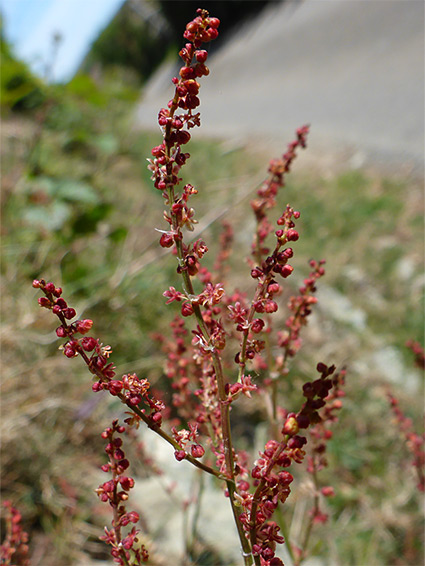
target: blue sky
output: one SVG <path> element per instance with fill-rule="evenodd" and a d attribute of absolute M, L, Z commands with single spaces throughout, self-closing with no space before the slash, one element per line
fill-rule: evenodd
<path fill-rule="evenodd" d="M 53 34 L 57 32 L 61 33 L 62 39 L 53 71 L 53 78 L 57 81 L 65 81 L 70 79 L 77 69 L 82 59 L 88 50 L 92 41 L 96 38 L 98 34 L 109 22 L 124 2 L 124 0 L 0 0 L 0 8 L 4 21 L 4 31 L 7 39 L 13 44 L 15 55 L 29 63 L 34 72 L 43 77 L 46 63 L 51 60 Z"/>

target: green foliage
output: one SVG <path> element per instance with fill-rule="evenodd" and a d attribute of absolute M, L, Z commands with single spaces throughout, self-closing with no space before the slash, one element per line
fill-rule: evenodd
<path fill-rule="evenodd" d="M 144 81 L 151 73 L 164 56 L 166 48 L 163 37 L 158 33 L 152 25 L 139 16 L 129 3 L 125 3 L 110 23 L 94 42 L 89 53 L 82 65 L 82 69 L 87 71 L 94 67 L 99 66 L 104 70 L 119 68 L 131 69 L 139 81 Z"/>
<path fill-rule="evenodd" d="M 0 90 L 1 108 L 3 113 L 10 111 L 30 111 L 38 108 L 43 104 L 46 99 L 46 89 L 41 80 L 37 79 L 30 71 L 27 65 L 15 58 L 10 47 L 7 43 L 3 35 L 2 29 L 0 29 L 0 55 L 2 68 L 0 76 Z"/>

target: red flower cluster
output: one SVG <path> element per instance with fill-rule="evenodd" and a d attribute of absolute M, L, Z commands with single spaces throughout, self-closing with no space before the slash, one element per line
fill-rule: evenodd
<path fill-rule="evenodd" d="M 252 246 L 252 254 L 260 265 L 261 259 L 264 255 L 269 253 L 269 249 L 265 245 L 265 241 L 268 235 L 273 231 L 273 227 L 267 216 L 267 211 L 276 206 L 276 197 L 279 190 L 285 186 L 285 174 L 289 172 L 292 163 L 296 156 L 296 151 L 298 147 L 305 148 L 307 136 L 309 131 L 309 126 L 305 125 L 297 130 L 297 138 L 288 145 L 287 152 L 279 159 L 271 160 L 268 171 L 270 176 L 263 183 L 257 193 L 257 198 L 251 201 L 251 206 L 255 214 L 257 225 L 256 232 Z M 295 236 L 294 239 L 299 239 Z"/>
<path fill-rule="evenodd" d="M 180 170 L 190 156 L 183 148 L 190 140 L 189 130 L 200 125 L 199 100 L 200 78 L 209 74 L 206 51 L 201 46 L 217 37 L 219 22 L 204 10 L 198 10 L 195 19 L 187 25 L 184 35 L 187 42 L 179 54 L 183 61 L 178 77 L 172 79 L 176 91 L 166 107 L 161 109 L 157 120 L 163 132 L 163 143 L 153 148 L 149 166 L 155 187 L 162 192 L 167 208 L 164 215 L 168 230 L 161 231 L 160 246 L 171 249 L 177 260 L 177 272 L 181 277 L 182 291 L 170 286 L 163 294 L 167 304 L 180 303 L 180 313 L 171 324 L 172 337 L 156 336 L 166 356 L 164 373 L 171 383 L 172 395 L 170 407 L 152 395 L 148 380 L 131 373 L 116 379 L 114 365 L 109 362 L 110 348 L 86 335 L 92 327 L 92 320 L 72 320 L 77 314 L 62 298 L 62 290 L 43 280 L 35 281 L 33 285 L 45 294 L 38 302 L 53 312 L 61 320 L 56 335 L 67 340 L 62 348 L 68 358 L 80 356 L 97 379 L 93 391 L 107 390 L 130 408 L 130 416 L 124 421 L 130 426 L 143 422 L 172 446 L 176 460 L 184 460 L 225 482 L 246 566 L 278 566 L 283 563 L 275 556 L 276 545 L 285 542 L 272 518 L 279 504 L 286 501 L 294 477 L 286 470 L 293 463 L 304 462 L 307 439 L 298 432 L 331 420 L 339 402 L 337 395 L 338 382 L 333 365 L 318 364 L 319 378 L 304 385 L 304 404 L 298 413 L 287 411 L 278 405 L 278 378 L 287 373 L 286 363 L 300 348 L 300 333 L 315 301 L 316 280 L 324 274 L 323 262 L 310 261 L 312 271 L 289 305 L 291 314 L 286 323 L 287 330 L 279 333 L 277 343 L 273 343 L 271 315 L 277 311 L 281 286 L 294 270 L 290 262 L 294 253 L 291 245 L 300 238 L 294 224 L 301 214 L 287 204 L 274 227 L 268 216 L 299 148 L 305 148 L 308 126 L 301 127 L 281 159 L 271 161 L 266 179 L 251 204 L 257 222 L 250 266 L 255 288 L 251 301 L 243 292 L 225 293 L 223 280 L 233 238 L 231 227 L 225 224 L 213 273 L 201 264 L 208 249 L 203 239 L 184 243 L 184 228 L 192 232 L 196 221 L 189 201 L 198 191 L 188 183 L 178 192 Z M 122 539 L 121 528 L 138 521 L 137 513 L 125 511 L 125 502 L 134 482 L 126 473 L 128 466 L 119 435 L 125 430 L 116 421 L 103 433 L 110 462 L 101 469 L 112 473 L 112 479 L 102 484 L 97 491 L 102 501 L 109 502 L 114 512 L 112 528 L 106 529 L 103 539 L 112 546 L 112 554 L 119 565 L 135 559 L 137 565 L 147 558 L 147 551 L 136 546 L 137 532 L 134 528 Z M 268 406 L 271 428 L 271 438 L 255 462 L 233 445 L 230 418 L 231 406 L 242 394 L 249 398 L 254 391 L 264 391 L 264 386 L 271 387 Z M 319 454 L 319 443 L 326 441 L 317 431 L 313 450 Z M 266 240 L 274 231 L 274 247 L 269 248 Z M 237 363 L 237 376 L 232 380 L 228 377 Z M 283 349 L 283 355 L 275 356 L 275 345 Z"/>
<path fill-rule="evenodd" d="M 400 433 L 404 436 L 407 448 L 413 457 L 412 465 L 415 469 L 418 477 L 418 482 L 417 486 L 420 491 L 425 492 L 425 434 L 419 434 L 414 431 L 412 420 L 406 416 L 400 408 L 398 400 L 390 393 L 387 394 L 396 422 L 398 425 Z"/>
<path fill-rule="evenodd" d="M 109 503 L 113 511 L 112 529 L 105 528 L 105 534 L 100 538 L 112 547 L 111 552 L 115 563 L 121 566 L 126 566 L 131 559 L 134 566 L 138 566 L 147 561 L 149 557 L 148 553 L 144 545 L 135 545 L 139 542 L 137 536 L 139 532 L 134 526 L 126 536 L 122 536 L 122 528 L 139 521 L 139 514 L 134 511 L 127 512 L 125 503 L 128 499 L 128 492 L 134 485 L 134 479 L 124 474 L 130 465 L 122 448 L 122 439 L 116 435 L 124 433 L 126 427 L 118 425 L 118 420 L 114 420 L 111 427 L 106 428 L 101 437 L 108 441 L 105 451 L 109 458 L 109 462 L 100 468 L 105 472 L 112 472 L 112 479 L 100 485 L 96 492 L 101 501 Z"/>
<path fill-rule="evenodd" d="M 288 306 L 290 310 L 293 314 L 288 317 L 285 324 L 288 330 L 278 332 L 278 344 L 283 350 L 283 356 L 279 361 L 279 367 L 283 374 L 287 372 L 286 363 L 289 357 L 294 357 L 301 345 L 300 332 L 303 326 L 307 325 L 307 319 L 311 312 L 312 305 L 316 304 L 317 298 L 313 295 L 316 291 L 316 281 L 326 273 L 323 267 L 324 260 L 317 262 L 311 259 L 310 264 L 312 270 L 308 277 L 304 279 L 304 283 L 299 289 L 299 295 L 291 297 Z"/>
<path fill-rule="evenodd" d="M 1 564 L 7 566 L 19 565 L 22 566 L 30 566 L 30 562 L 28 556 L 29 547 L 28 546 L 28 534 L 23 530 L 21 525 L 22 515 L 12 504 L 10 500 L 4 500 L 3 505 L 7 512 L 5 521 L 6 525 L 6 530 L 4 540 L 0 547 L 0 552 Z"/>
<path fill-rule="evenodd" d="M 179 54 L 184 64 L 180 69 L 179 76 L 172 79 L 175 89 L 174 97 L 169 102 L 167 108 L 162 108 L 159 113 L 158 122 L 163 131 L 164 137 L 164 142 L 152 150 L 153 159 L 149 160 L 154 186 L 162 192 L 166 201 L 170 206 L 170 211 L 165 213 L 165 217 L 170 226 L 170 230 L 161 236 L 160 243 L 162 247 L 171 247 L 173 243 L 181 240 L 181 228 L 186 226 L 189 230 L 193 230 L 194 221 L 194 210 L 187 205 L 189 197 L 197 192 L 190 184 L 185 185 L 181 195 L 174 195 L 174 188 L 181 180 L 178 175 L 181 168 L 189 158 L 190 154 L 182 150 L 182 146 L 188 143 L 191 137 L 188 130 L 200 124 L 200 114 L 193 111 L 201 104 L 198 96 L 200 87 L 198 79 L 209 74 L 209 68 L 205 65 L 208 55 L 206 50 L 200 49 L 203 43 L 207 43 L 217 37 L 220 21 L 216 18 L 210 17 L 206 10 L 198 9 L 196 18 L 187 25 L 184 36 L 188 41 Z M 179 109 L 180 113 L 176 114 Z"/>
<path fill-rule="evenodd" d="M 305 383 L 303 393 L 307 400 L 298 413 L 288 413 L 281 432 L 283 438 L 280 442 L 271 439 L 266 445 L 264 452 L 260 453 L 260 458 L 255 462 L 251 472 L 255 494 L 249 494 L 250 483 L 246 481 L 239 482 L 238 500 L 245 509 L 240 518 L 251 544 L 253 553 L 261 558 L 260 563 L 265 566 L 281 564 L 281 560 L 275 557 L 276 544 L 280 544 L 285 541 L 279 533 L 279 526 L 274 522 L 270 520 L 279 503 L 284 503 L 289 495 L 293 476 L 286 470 L 293 462 L 302 463 L 306 454 L 304 448 L 307 443 L 306 437 L 299 435 L 300 429 L 307 429 L 312 423 L 322 423 L 322 417 L 319 411 L 323 410 L 323 417 L 331 420 L 335 418 L 333 413 L 340 406 L 335 399 L 340 396 L 339 387 L 342 378 L 340 373 L 335 375 L 335 367 L 319 363 L 317 369 L 321 376 L 316 380 L 310 383 Z"/>

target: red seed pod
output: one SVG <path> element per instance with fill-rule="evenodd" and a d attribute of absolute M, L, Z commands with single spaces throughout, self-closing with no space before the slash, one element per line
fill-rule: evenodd
<path fill-rule="evenodd" d="M 84 337 L 81 341 L 81 345 L 85 351 L 89 352 L 93 351 L 97 344 L 97 340 L 91 337 Z"/>
<path fill-rule="evenodd" d="M 220 25 L 220 21 L 218 18 L 214 17 L 210 17 L 209 19 L 208 17 L 208 23 L 211 28 L 217 29 Z"/>
<path fill-rule="evenodd" d="M 194 69 L 195 77 L 197 77 L 208 76 L 210 71 L 209 72 L 209 68 L 206 65 L 202 63 L 199 63 L 195 65 Z"/>
<path fill-rule="evenodd" d="M 193 310 L 192 304 L 188 302 L 186 302 L 182 304 L 181 311 L 182 316 L 186 317 L 192 315 L 194 311 Z"/>
<path fill-rule="evenodd" d="M 273 282 L 269 284 L 267 288 L 267 292 L 272 295 L 278 293 L 281 289 L 280 285 L 278 283 L 274 282 Z"/>
<path fill-rule="evenodd" d="M 277 303 L 271 300 L 267 300 L 264 306 L 264 308 L 265 312 L 269 313 L 269 314 L 277 311 L 278 310 L 278 306 Z"/>
<path fill-rule="evenodd" d="M 167 233 L 165 233 L 161 236 L 159 244 L 160 242 L 161 247 L 166 248 L 170 248 L 174 243 L 174 239 L 172 235 Z"/>
<path fill-rule="evenodd" d="M 184 130 L 177 132 L 177 142 L 183 145 L 184 144 L 188 143 L 191 137 L 190 133 L 188 131 Z"/>
<path fill-rule="evenodd" d="M 190 41 L 194 41 L 195 39 L 195 34 L 187 30 L 183 33 L 183 37 L 188 40 Z"/>
<path fill-rule="evenodd" d="M 62 298 L 58 298 L 55 303 L 60 309 L 64 309 L 67 308 L 67 304 L 65 300 Z"/>
<path fill-rule="evenodd" d="M 190 95 L 197 95 L 199 91 L 200 85 L 196 80 L 192 79 L 191 79 L 189 80 L 188 80 L 183 83 Z"/>
<path fill-rule="evenodd" d="M 186 30 L 190 32 L 191 33 L 195 33 L 197 32 L 199 28 L 199 24 L 195 21 L 190 21 L 186 26 Z"/>
<path fill-rule="evenodd" d="M 64 348 L 64 353 L 66 357 L 71 358 L 75 357 L 77 354 L 77 353 L 74 348 L 74 347 L 69 344 L 66 344 Z"/>
<path fill-rule="evenodd" d="M 194 109 L 200 105 L 200 100 L 197 96 L 193 95 L 187 95 L 186 98 L 186 108 L 189 109 Z M 181 143 L 185 143 L 187 142 L 183 142 Z"/>
<path fill-rule="evenodd" d="M 62 326 L 61 326 L 56 329 L 56 333 L 59 338 L 62 338 L 66 336 L 67 334 L 65 328 Z"/>
<path fill-rule="evenodd" d="M 206 50 L 197 50 L 195 53 L 196 60 L 200 63 L 205 63 L 206 59 L 207 61 L 208 54 Z"/>
<path fill-rule="evenodd" d="M 38 300 L 39 305 L 42 307 L 49 308 L 51 307 L 51 303 L 47 297 L 40 297 Z"/>
<path fill-rule="evenodd" d="M 76 311 L 72 307 L 68 307 L 68 308 L 62 310 L 62 313 L 64 317 L 68 320 L 69 320 L 75 317 L 76 315 Z"/>
<path fill-rule="evenodd" d="M 33 288 L 40 288 L 40 281 L 36 279 L 34 279 L 32 284 Z"/>
<path fill-rule="evenodd" d="M 310 419 L 307 415 L 303 415 L 301 414 L 296 417 L 297 422 L 300 429 L 301 428 L 303 429 L 308 428 L 308 427 L 310 423 Z"/>
<path fill-rule="evenodd" d="M 297 231 L 293 229 L 289 229 L 287 233 L 287 240 L 290 241 L 296 241 L 299 239 L 299 235 Z"/>
<path fill-rule="evenodd" d="M 210 41 L 212 41 L 218 37 L 218 32 L 216 29 L 212 28 L 211 28 L 206 31 L 207 40 Z"/>
<path fill-rule="evenodd" d="M 201 445 L 197 444 L 195 444 L 191 446 L 191 453 L 194 458 L 200 458 L 205 454 L 205 450 L 204 449 Z"/>
<path fill-rule="evenodd" d="M 264 305 L 262 301 L 256 301 L 253 305 L 257 313 L 262 313 L 266 310 L 265 309 Z"/>
<path fill-rule="evenodd" d="M 321 362 L 319 362 L 316 367 L 317 371 L 320 373 L 324 374 L 328 372 L 328 368 L 327 365 Z"/>
<path fill-rule="evenodd" d="M 124 490 L 127 491 L 134 487 L 134 479 L 130 477 L 122 476 L 121 476 L 119 480 L 119 482 Z"/>
<path fill-rule="evenodd" d="M 290 265 L 289 264 L 282 266 L 281 271 L 281 273 L 282 277 L 286 278 L 287 277 L 293 272 L 293 267 Z"/>
<path fill-rule="evenodd" d="M 302 436 L 296 436 L 298 435 L 294 436 L 288 440 L 288 448 L 293 449 L 298 448 L 302 448 L 307 442 L 306 438 Z"/>
<path fill-rule="evenodd" d="M 161 145 L 154 147 L 151 151 L 152 155 L 156 157 L 162 156 L 164 153 L 164 147 L 162 143 Z"/>
<path fill-rule="evenodd" d="M 130 465 L 128 460 L 126 459 L 121 459 L 118 464 L 122 471 L 126 470 L 129 466 Z M 120 432 L 119 428 L 118 431 L 119 432 Z M 122 473 L 121 471 L 120 473 Z"/>
<path fill-rule="evenodd" d="M 185 80 L 189 79 L 193 79 L 196 77 L 196 73 L 194 68 L 190 67 L 182 67 L 179 73 L 182 79 Z"/>
<path fill-rule="evenodd" d="M 161 425 L 162 421 L 162 415 L 160 412 L 156 412 L 151 415 L 151 418 L 155 424 L 160 425 Z"/>
<path fill-rule="evenodd" d="M 80 333 L 80 334 L 84 334 L 88 333 L 91 329 L 93 325 L 93 321 L 89 319 L 84 319 L 76 321 L 76 331 Z"/>
<path fill-rule="evenodd" d="M 185 96 L 186 96 L 187 92 L 188 92 L 186 88 L 183 84 L 179 85 L 178 85 L 176 89 L 179 96 L 182 98 Z"/>
<path fill-rule="evenodd" d="M 263 320 L 256 318 L 258 319 L 254 319 L 251 324 L 251 328 L 252 332 L 257 333 L 261 332 L 264 327 L 265 324 Z"/>
<path fill-rule="evenodd" d="M 46 292 L 53 293 L 55 290 L 55 285 L 52 283 L 50 282 L 46 284 L 44 289 Z"/>
<path fill-rule="evenodd" d="M 229 393 L 232 395 L 236 395 L 243 387 L 241 383 L 235 383 L 231 385 L 229 389 Z"/>
<path fill-rule="evenodd" d="M 255 279 L 261 277 L 263 274 L 262 269 L 261 271 L 258 267 L 251 270 L 251 277 Z"/>
<path fill-rule="evenodd" d="M 184 125 L 182 121 L 179 117 L 177 117 L 172 120 L 172 126 L 176 129 L 181 129 L 183 126 Z"/>
<path fill-rule="evenodd" d="M 186 452 L 183 450 L 176 450 L 174 453 L 174 455 L 177 461 L 181 461 L 185 459 L 186 455 Z"/>

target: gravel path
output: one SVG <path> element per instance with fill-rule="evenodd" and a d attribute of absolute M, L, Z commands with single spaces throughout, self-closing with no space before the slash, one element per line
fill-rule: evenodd
<path fill-rule="evenodd" d="M 268 144 L 279 143 L 279 148 L 291 139 L 295 128 L 305 123 L 311 123 L 310 152 L 319 157 L 330 153 L 341 155 L 354 167 L 371 164 L 400 167 L 423 175 L 424 147 L 424 4 L 422 0 L 292 0 L 271 5 L 258 19 L 242 28 L 218 51 L 209 58 L 211 74 L 202 84 L 201 95 L 202 135 L 230 138 L 243 143 L 259 141 Z M 136 116 L 136 123 L 142 127 L 154 127 L 158 109 L 171 97 L 170 79 L 177 69 L 169 64 L 161 68 L 146 88 Z"/>

